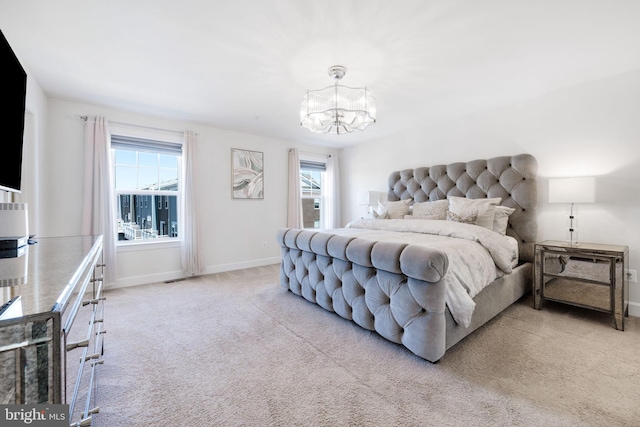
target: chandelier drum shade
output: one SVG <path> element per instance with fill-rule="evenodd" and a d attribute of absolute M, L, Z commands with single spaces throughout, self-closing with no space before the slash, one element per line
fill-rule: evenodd
<path fill-rule="evenodd" d="M 318 90 L 308 90 L 301 105 L 300 116 L 301 125 L 315 133 L 326 133 L 337 134 L 350 133 L 356 130 L 362 131 L 372 124 L 376 122 L 376 101 L 367 88 L 354 88 L 338 84 L 346 72 L 346 68 L 342 66 L 333 66 L 328 69 L 329 74 L 335 81 L 335 85 Z"/>

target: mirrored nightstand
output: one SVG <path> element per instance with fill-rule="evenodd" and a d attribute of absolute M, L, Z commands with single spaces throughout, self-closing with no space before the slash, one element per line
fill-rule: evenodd
<path fill-rule="evenodd" d="M 535 245 L 535 259 L 533 289 L 535 309 L 541 309 L 544 300 L 554 301 L 613 314 L 616 329 L 624 331 L 624 317 L 628 315 L 628 280 L 624 274 L 628 264 L 628 246 L 587 243 L 577 245 L 562 241 L 543 241 Z"/>

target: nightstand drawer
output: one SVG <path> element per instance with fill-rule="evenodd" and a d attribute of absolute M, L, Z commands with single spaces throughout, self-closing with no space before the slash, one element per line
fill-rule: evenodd
<path fill-rule="evenodd" d="M 613 313 L 611 287 L 597 284 L 576 281 L 569 278 L 550 278 L 543 285 L 543 295 L 544 299 L 567 303 L 610 313 Z"/>

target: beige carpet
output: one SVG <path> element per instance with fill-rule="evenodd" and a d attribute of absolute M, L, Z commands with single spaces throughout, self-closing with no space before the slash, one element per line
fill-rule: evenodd
<path fill-rule="evenodd" d="M 162 283 L 107 291 L 106 311 L 105 364 L 100 374 L 97 398 L 101 409 L 93 425 L 101 427 L 140 426 L 516 426 L 631 426 L 640 424 L 640 318 L 627 318 L 625 332 L 614 330 L 611 316 L 547 302 L 541 311 L 532 309 L 532 300 L 527 296 L 450 350 L 436 365 L 425 361 L 402 348 L 286 291 L 278 283 L 278 265 L 212 275 L 168 284 Z"/>

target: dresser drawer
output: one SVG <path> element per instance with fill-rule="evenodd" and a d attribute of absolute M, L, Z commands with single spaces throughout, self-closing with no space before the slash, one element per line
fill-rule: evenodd
<path fill-rule="evenodd" d="M 74 304 L 63 327 L 63 349 L 65 356 L 64 362 L 66 377 L 64 382 L 66 402 L 69 406 L 71 424 L 83 422 L 83 425 L 89 425 L 90 417 L 99 411 L 95 403 L 95 390 L 97 386 L 97 371 L 104 361 L 103 356 L 104 313 L 103 284 L 100 264 L 96 261 L 82 278 L 83 287 L 80 288 L 74 300 Z"/>

